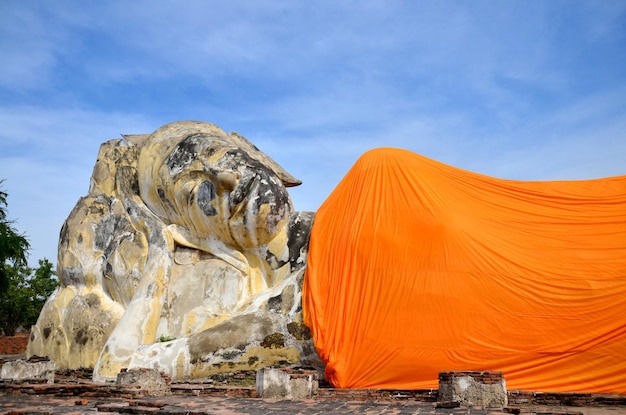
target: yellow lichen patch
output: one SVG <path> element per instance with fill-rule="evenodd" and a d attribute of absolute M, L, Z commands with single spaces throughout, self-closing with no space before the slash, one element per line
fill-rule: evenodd
<path fill-rule="evenodd" d="M 63 315 L 67 307 L 72 300 L 76 296 L 77 292 L 76 287 L 72 286 L 66 286 L 59 289 L 58 293 L 54 296 L 54 307 Z"/>
<path fill-rule="evenodd" d="M 127 362 L 115 358 L 105 349 L 102 353 L 99 360 L 98 375 L 103 378 L 114 379 L 123 367 L 127 366 Z"/>
<path fill-rule="evenodd" d="M 63 327 L 69 304 L 76 295 L 77 289 L 71 285 L 70 287 L 59 288 L 44 305 L 42 313 L 37 325 L 40 330 L 34 330 L 31 338 L 36 337 L 35 341 L 31 341 L 27 350 L 27 355 L 49 356 L 51 358 L 56 357 L 65 361 L 69 360 L 63 355 L 67 355 L 68 347 L 65 337 L 60 340 L 58 333 L 54 339 L 54 334 Z"/>
<path fill-rule="evenodd" d="M 266 226 L 267 220 L 267 216 L 271 214 L 272 210 L 269 204 L 264 204 L 259 207 L 257 223 L 257 226 L 255 227 L 256 239 L 255 243 L 260 244 L 270 243 L 274 236 L 275 229 L 270 229 Z"/>
<path fill-rule="evenodd" d="M 248 290 L 248 295 L 252 296 L 265 290 L 268 288 L 268 282 L 265 278 L 266 273 L 264 267 L 265 264 L 262 263 L 259 258 L 253 255 L 248 255 L 247 257 L 249 264 Z"/>
<path fill-rule="evenodd" d="M 115 190 L 115 174 L 112 174 L 116 168 L 114 159 L 111 154 L 116 148 L 119 153 L 120 151 L 118 145 L 121 140 L 111 140 L 102 144 L 99 150 L 97 161 L 92 174 L 92 187 L 97 187 L 91 190 L 96 191 L 98 190 L 106 194 L 112 194 Z"/>
<path fill-rule="evenodd" d="M 160 320 L 160 313 L 156 311 L 161 309 L 160 302 L 160 297 L 156 297 L 149 300 L 146 305 L 149 309 L 149 312 L 146 313 L 146 318 L 142 327 L 143 340 L 143 344 L 150 344 L 154 342 L 156 338 L 157 334 L 158 325 Z"/>
<path fill-rule="evenodd" d="M 269 251 L 280 260 L 285 261 L 288 259 L 288 238 L 287 231 L 283 230 L 267 244 Z"/>
<path fill-rule="evenodd" d="M 187 356 L 182 353 L 177 356 L 175 366 L 175 374 L 179 374 L 179 377 L 184 377 L 187 372 L 188 367 L 189 365 Z"/>
<path fill-rule="evenodd" d="M 215 326 L 229 318 L 231 314 L 216 314 L 209 317 L 203 316 L 200 320 L 195 313 L 191 312 L 185 316 L 185 319 L 183 325 L 183 331 L 186 336 L 196 333 L 198 333 Z"/>
<path fill-rule="evenodd" d="M 44 350 L 45 351 L 44 355 L 50 357 L 59 367 L 70 367 L 71 361 L 68 351 L 69 349 L 69 343 L 65 331 L 61 328 L 57 327 L 51 334 Z"/>

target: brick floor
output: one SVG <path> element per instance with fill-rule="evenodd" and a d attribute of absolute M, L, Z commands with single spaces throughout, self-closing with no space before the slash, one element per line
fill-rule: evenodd
<path fill-rule="evenodd" d="M 273 400 L 257 398 L 255 387 L 212 383 L 186 383 L 172 382 L 171 387 L 172 395 L 161 397 L 149 397 L 139 385 L 118 386 L 112 385 L 98 385 L 91 382 L 89 374 L 75 371 L 58 371 L 54 384 L 0 382 L 0 414 L 20 415 L 33 414 L 41 415 L 66 414 L 161 414 L 165 415 L 192 414 L 213 414 L 217 415 L 236 414 L 300 414 L 305 415 L 328 414 L 385 414 L 403 415 L 414 414 L 489 415 L 515 413 L 523 415 L 626 415 L 626 395 L 563 394 L 517 391 L 509 391 L 509 407 L 502 409 L 487 409 L 476 407 L 438 408 L 436 402 L 437 390 L 400 391 L 396 390 L 319 388 L 317 398 L 310 400 Z"/>
<path fill-rule="evenodd" d="M 280 401 L 255 399 L 207 397 L 198 398 L 184 397 L 172 397 L 165 399 L 153 400 L 155 399 L 126 401 L 120 400 L 94 401 L 31 396 L 18 399 L 9 399 L 0 396 L 0 408 L 4 413 L 17 414 L 37 413 L 42 414 L 50 414 L 93 411 L 115 413 L 153 414 L 153 413 L 182 414 L 206 413 L 215 414 L 319 414 L 327 413 L 346 414 L 420 414 L 437 413 L 434 405 L 414 404 L 392 404 L 327 401 Z M 468 414 L 468 409 L 457 408 L 453 410 L 446 410 L 446 413 Z M 486 412 L 473 412 L 482 414 Z"/>
<path fill-rule="evenodd" d="M 13 415 L 24 414 L 46 415 L 51 414 L 112 414 L 123 413 L 130 414 L 213 414 L 217 415 L 238 414 L 263 415 L 282 414 L 301 414 L 305 415 L 326 414 L 384 414 L 404 415 L 415 414 L 490 415 L 520 412 L 529 415 L 617 415 L 626 414 L 626 406 L 619 405 L 584 407 L 550 406 L 528 406 L 520 405 L 503 409 L 486 409 L 473 407 L 437 408 L 436 403 L 411 401 L 393 402 L 380 402 L 372 401 L 362 402 L 318 399 L 297 401 L 221 396 L 193 396 L 141 397 L 133 399 L 126 397 L 93 397 L 39 395 L 34 391 L 28 394 L 8 394 L 0 395 L 0 413 Z"/>

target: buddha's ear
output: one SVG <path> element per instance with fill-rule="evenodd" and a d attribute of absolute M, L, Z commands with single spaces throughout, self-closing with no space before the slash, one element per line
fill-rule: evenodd
<path fill-rule="evenodd" d="M 167 229 L 175 242 L 182 246 L 193 248 L 209 253 L 223 260 L 239 270 L 244 274 L 248 275 L 250 271 L 248 262 L 245 256 L 240 252 L 227 246 L 221 241 L 210 237 L 204 238 L 199 238 L 186 228 L 176 224 L 167 225 Z"/>

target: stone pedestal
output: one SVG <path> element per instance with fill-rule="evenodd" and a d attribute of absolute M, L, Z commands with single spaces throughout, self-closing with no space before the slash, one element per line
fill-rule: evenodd
<path fill-rule="evenodd" d="M 54 381 L 56 366 L 54 362 L 47 360 L 33 362 L 21 360 L 3 363 L 1 370 L 0 378 L 16 382 L 20 382 L 35 381 L 40 382 L 44 380 L 48 383 L 54 383 Z"/>
<path fill-rule="evenodd" d="M 452 406 L 456 405 L 471 406 L 479 406 L 487 408 L 502 407 L 507 406 L 508 402 L 505 380 L 502 371 L 448 371 L 439 373 L 439 390 L 437 402 L 442 406 Z"/>
<path fill-rule="evenodd" d="M 309 399 L 316 395 L 319 385 L 317 372 L 315 370 L 262 368 L 264 369 L 257 371 L 256 382 L 257 395 L 262 398 L 295 399 Z"/>

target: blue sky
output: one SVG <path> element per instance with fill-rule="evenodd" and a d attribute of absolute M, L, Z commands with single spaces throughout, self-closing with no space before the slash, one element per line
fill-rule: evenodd
<path fill-rule="evenodd" d="M 368 1 L 238 1 L 72 1 L 0 0 L 0 178 L 4 178 L 3 190 L 9 193 L 9 216 L 32 243 L 31 264 L 44 257 L 55 263 L 59 229 L 79 197 L 86 195 L 99 144 L 120 134 L 149 133 L 167 122 L 188 119 L 208 121 L 247 137 L 304 183 L 290 192 L 297 210 L 316 210 L 362 153 L 377 146 L 405 148 L 454 166 L 497 177 L 522 180 L 574 180 L 626 174 L 626 3 L 622 0 L 478 1 Z"/>

